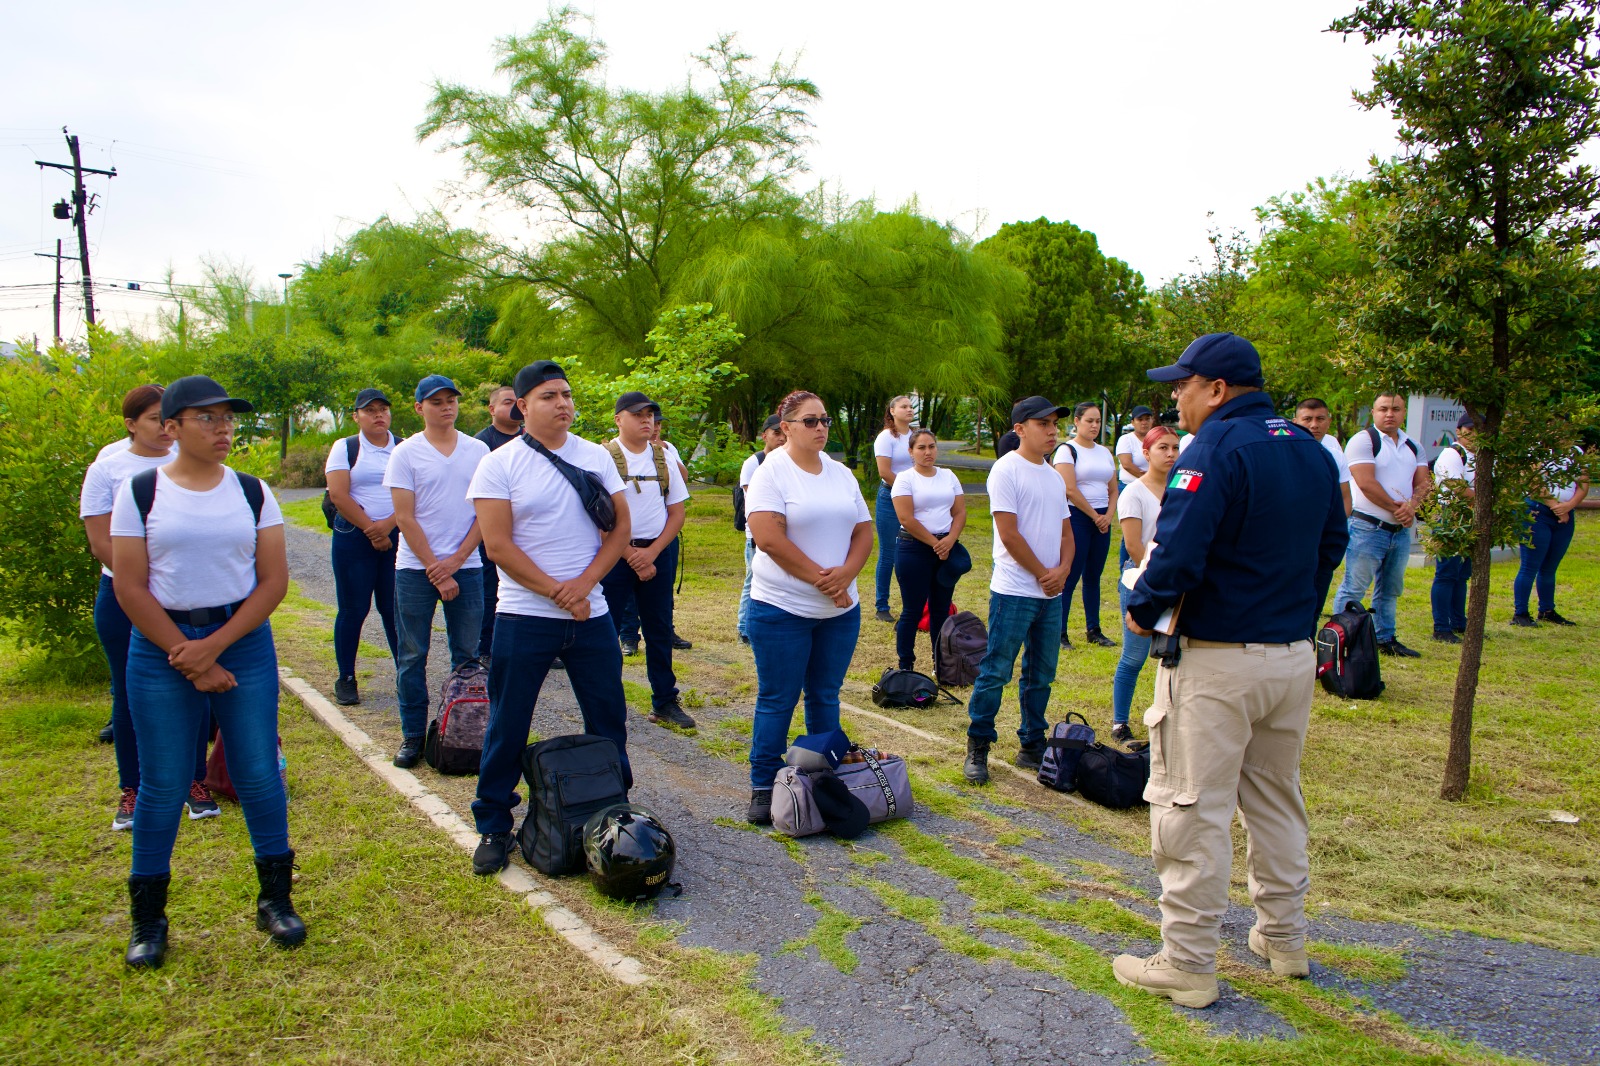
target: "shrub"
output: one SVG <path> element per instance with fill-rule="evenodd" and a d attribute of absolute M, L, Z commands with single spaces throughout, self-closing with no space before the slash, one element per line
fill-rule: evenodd
<path fill-rule="evenodd" d="M 324 471 L 330 443 L 317 438 L 306 438 L 293 441 L 279 466 L 274 486 L 285 488 L 323 488 L 326 484 Z"/>

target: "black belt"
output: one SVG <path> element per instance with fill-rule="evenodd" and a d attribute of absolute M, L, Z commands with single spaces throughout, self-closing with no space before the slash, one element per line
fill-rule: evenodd
<path fill-rule="evenodd" d="M 918 539 L 903 530 L 897 535 L 897 539 L 911 541 L 915 542 Z M 941 539 L 949 534 L 948 530 L 943 533 L 933 534 L 936 539 Z"/>
<path fill-rule="evenodd" d="M 646 539 L 634 539 L 629 542 L 630 546 L 636 548 L 645 548 L 653 546 L 655 542 L 655 538 L 648 538 Z"/>
<path fill-rule="evenodd" d="M 196 627 L 207 626 L 224 622 L 233 615 L 245 601 L 241 600 L 231 604 L 219 606 L 185 610 L 166 609 L 167 614 L 175 623 Z"/>
<path fill-rule="evenodd" d="M 1361 512 L 1353 512 L 1352 517 L 1363 521 L 1390 533 L 1398 533 L 1403 531 L 1406 527 L 1393 523 L 1386 522 Z"/>

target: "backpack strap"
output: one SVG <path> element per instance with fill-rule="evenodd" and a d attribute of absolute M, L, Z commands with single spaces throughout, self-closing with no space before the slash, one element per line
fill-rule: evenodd
<path fill-rule="evenodd" d="M 353 471 L 357 462 L 362 433 L 358 433 L 345 439 L 345 443 L 348 468 Z"/>
<path fill-rule="evenodd" d="M 1368 436 L 1372 447 L 1374 464 L 1377 460 L 1381 449 L 1381 435 L 1374 425 L 1369 424 L 1365 427 L 1365 431 Z M 1411 438 L 1406 438 L 1405 443 L 1416 458 L 1420 458 L 1420 451 L 1417 444 Z"/>
<path fill-rule="evenodd" d="M 136 474 L 130 480 L 133 495 L 142 523 L 147 525 L 155 498 L 158 468 L 153 468 Z M 251 509 L 254 520 L 253 526 L 258 526 L 264 505 L 264 489 L 261 481 L 255 476 L 234 470 L 236 477 Z"/>
<path fill-rule="evenodd" d="M 604 443 L 603 447 L 610 453 L 617 468 L 619 476 L 624 482 L 632 482 L 637 493 L 643 492 L 641 482 L 654 480 L 659 483 L 661 494 L 664 499 L 668 494 L 669 486 L 664 449 L 652 442 L 647 442 L 647 448 L 652 452 L 656 474 L 654 478 L 631 475 L 628 471 L 624 451 L 619 439 L 614 439 Z"/>
<path fill-rule="evenodd" d="M 883 793 L 886 801 L 888 818 L 892 818 L 896 815 L 898 808 L 897 800 L 878 759 L 866 748 L 857 748 L 876 777 L 876 783 Z"/>
<path fill-rule="evenodd" d="M 253 527 L 259 526 L 262 511 L 264 504 L 264 491 L 262 483 L 257 477 L 235 470 L 236 477 L 251 509 L 253 517 Z"/>

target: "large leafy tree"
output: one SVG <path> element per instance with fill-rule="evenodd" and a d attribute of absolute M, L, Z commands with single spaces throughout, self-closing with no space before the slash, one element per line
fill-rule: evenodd
<path fill-rule="evenodd" d="M 1586 246 L 1600 238 L 1597 174 L 1575 156 L 1600 133 L 1595 0 L 1369 0 L 1330 29 L 1393 48 L 1375 64 L 1373 86 L 1355 97 L 1365 108 L 1389 108 L 1400 122 L 1401 155 L 1376 167 L 1372 187 L 1384 203 L 1373 224 L 1374 275 L 1349 291 L 1350 361 L 1369 379 L 1416 391 L 1450 394 L 1479 419 L 1471 542 L 1474 576 L 1453 704 L 1450 743 L 1441 796 L 1449 801 L 1463 797 L 1469 779 L 1472 719 L 1488 604 L 1491 544 L 1505 535 L 1518 497 L 1546 494 L 1541 475 L 1552 453 L 1563 449 L 1563 418 L 1593 418 L 1594 408 L 1569 390 L 1582 371 L 1581 341 L 1597 310 L 1597 275 L 1586 261 Z"/>
<path fill-rule="evenodd" d="M 788 182 L 804 168 L 801 152 L 809 122 L 805 107 L 818 96 L 816 88 L 780 61 L 762 70 L 725 35 L 696 58 L 696 69 L 682 86 L 662 93 L 625 89 L 606 82 L 604 45 L 574 29 L 579 16 L 564 8 L 527 35 L 499 41 L 499 71 L 510 82 L 504 93 L 439 82 L 418 135 L 460 152 L 469 179 L 529 240 L 504 239 L 491 243 L 485 274 L 532 285 L 546 305 L 564 308 L 585 349 L 617 357 L 646 355 L 646 336 L 671 301 L 679 272 L 731 228 L 791 213 L 795 202 Z"/>

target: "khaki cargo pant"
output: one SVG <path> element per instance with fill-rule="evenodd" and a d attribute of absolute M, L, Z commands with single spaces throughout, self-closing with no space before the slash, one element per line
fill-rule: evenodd
<path fill-rule="evenodd" d="M 1152 852 L 1163 889 L 1160 901 L 1164 950 L 1175 967 L 1195 973 L 1215 973 L 1221 918 L 1227 906 L 1232 860 L 1230 829 L 1236 805 L 1247 833 L 1249 889 L 1261 934 L 1290 950 L 1303 947 L 1306 928 L 1303 900 L 1308 889 L 1307 818 L 1299 783 L 1299 769 L 1314 685 L 1315 653 L 1309 640 L 1287 645 L 1226 645 L 1183 638 L 1179 665 L 1157 669 L 1155 704 L 1144 714 L 1151 745 L 1151 777 L 1144 794 L 1150 805 Z"/>

